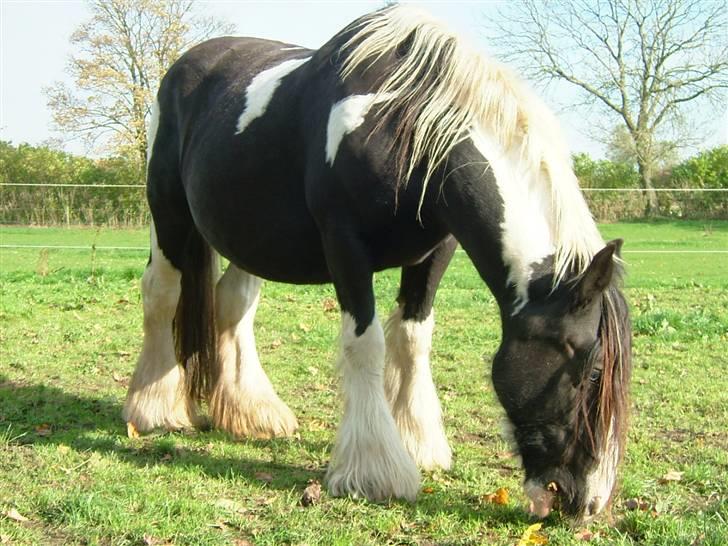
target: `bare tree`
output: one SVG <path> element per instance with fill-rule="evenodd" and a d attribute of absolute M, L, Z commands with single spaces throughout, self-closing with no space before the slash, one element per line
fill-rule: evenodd
<path fill-rule="evenodd" d="M 146 157 L 146 122 L 152 102 L 161 78 L 172 63 L 190 46 L 209 37 L 233 32 L 234 27 L 213 18 L 196 15 L 193 0 L 90 0 L 92 17 L 74 32 L 70 39 L 78 51 L 69 58 L 68 71 L 75 83 L 75 90 L 59 82 L 45 90 L 56 127 L 68 137 L 81 137 L 90 145 L 125 155 L 143 167 Z"/>
<path fill-rule="evenodd" d="M 646 213 L 656 213 L 657 199 L 652 184 L 653 173 L 660 154 L 660 136 L 670 132 L 684 116 L 695 113 L 698 105 L 720 102 L 728 88 L 728 8 L 725 0 L 549 0 L 517 0 L 499 13 L 497 44 L 505 59 L 518 64 L 530 78 L 543 82 L 561 80 L 572 84 L 582 91 L 586 104 L 599 106 L 618 119 L 630 135 L 643 187 L 648 197 Z"/>

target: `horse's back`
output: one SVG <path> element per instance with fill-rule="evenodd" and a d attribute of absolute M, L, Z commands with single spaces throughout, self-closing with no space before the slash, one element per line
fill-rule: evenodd
<path fill-rule="evenodd" d="M 173 185 L 174 189 L 162 192 L 166 201 L 171 193 L 183 193 L 196 227 L 214 248 L 241 268 L 270 279 L 293 282 L 326 282 L 328 275 L 317 229 L 306 204 L 304 181 L 304 152 L 294 138 L 299 133 L 297 112 L 298 90 L 296 85 L 282 86 L 267 96 L 268 103 L 261 103 L 261 86 L 264 99 L 266 81 L 255 83 L 256 76 L 286 63 L 301 64 L 313 54 L 308 50 L 279 42 L 249 38 L 217 38 L 194 47 L 175 63 L 164 78 L 159 92 L 160 124 L 150 165 L 150 173 L 156 169 L 177 174 L 158 181 L 150 177 L 150 184 Z M 241 131 L 241 120 L 251 118 Z"/>

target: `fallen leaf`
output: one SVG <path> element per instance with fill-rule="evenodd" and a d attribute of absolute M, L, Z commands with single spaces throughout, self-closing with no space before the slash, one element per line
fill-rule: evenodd
<path fill-rule="evenodd" d="M 575 531 L 574 537 L 578 540 L 585 541 L 589 541 L 596 536 L 596 535 L 587 529 L 583 529 L 576 532 Z"/>
<path fill-rule="evenodd" d="M 659 479 L 659 483 L 664 484 L 671 482 L 677 482 L 682 480 L 683 472 L 676 471 L 674 470 L 670 470 Z"/>
<path fill-rule="evenodd" d="M 49 436 L 52 434 L 52 430 L 50 425 L 48 424 L 41 424 L 35 428 L 35 431 L 38 436 L 47 437 L 45 436 Z"/>
<path fill-rule="evenodd" d="M 507 488 L 498 488 L 495 493 L 487 494 L 483 498 L 486 502 L 499 505 L 504 505 L 508 504 L 509 500 L 509 494 Z"/>
<path fill-rule="evenodd" d="M 20 514 L 14 507 L 6 512 L 6 517 L 14 521 L 19 522 L 27 522 L 30 520 L 29 519 Z"/>
<path fill-rule="evenodd" d="M 300 502 L 302 506 L 307 507 L 316 504 L 320 501 L 321 491 L 321 487 L 320 483 L 316 480 L 310 480 L 302 495 Z"/>
<path fill-rule="evenodd" d="M 337 301 L 331 298 L 325 298 L 323 301 L 323 308 L 324 312 L 330 312 L 335 311 L 339 308 L 338 307 Z"/>
<path fill-rule="evenodd" d="M 11 544 L 11 538 L 9 535 L 1 534 L 0 535 L 0 544 Z"/>
<path fill-rule="evenodd" d="M 127 434 L 129 438 L 135 439 L 140 437 L 140 435 L 136 427 L 133 422 L 127 422 Z"/>
<path fill-rule="evenodd" d="M 538 531 L 542 528 L 542 523 L 535 523 L 527 528 L 517 544 L 517 546 L 521 546 L 544 545 L 548 543 L 548 538 Z"/>
<path fill-rule="evenodd" d="M 309 333 L 311 328 L 307 324 L 301 323 L 299 325 L 299 329 L 303 331 L 305 333 Z"/>
<path fill-rule="evenodd" d="M 645 511 L 649 510 L 649 503 L 640 499 L 636 498 L 631 498 L 624 501 L 624 506 L 627 510 L 632 511 L 636 510 Z"/>
<path fill-rule="evenodd" d="M 435 490 L 431 487 L 424 487 L 422 490 L 423 493 L 428 494 L 432 494 L 434 491 Z"/>
<path fill-rule="evenodd" d="M 259 480 L 264 482 L 269 483 L 271 482 L 273 478 L 272 474 L 265 472 L 256 472 L 254 475 L 255 478 Z"/>
<path fill-rule="evenodd" d="M 112 374 L 112 378 L 115 382 L 120 383 L 124 383 L 126 382 L 126 378 L 125 377 L 120 375 L 115 372 L 113 373 Z"/>
<path fill-rule="evenodd" d="M 308 423 L 308 429 L 314 431 L 320 431 L 325 430 L 330 427 L 329 423 L 321 420 L 315 419 L 311 419 Z"/>

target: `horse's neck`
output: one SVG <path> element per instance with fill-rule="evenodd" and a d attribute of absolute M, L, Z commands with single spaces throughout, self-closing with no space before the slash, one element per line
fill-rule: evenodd
<path fill-rule="evenodd" d="M 554 241 L 551 221 L 552 211 L 546 188 L 524 165 L 519 154 L 506 153 L 486 134 L 473 133 L 471 138 L 456 147 L 448 162 L 446 183 L 443 188 L 444 197 L 439 208 L 451 230 L 468 254 L 478 271 L 493 293 L 503 312 L 512 313 L 527 301 L 529 283 L 533 276 L 535 265 L 552 263 L 547 258 L 554 254 Z"/>

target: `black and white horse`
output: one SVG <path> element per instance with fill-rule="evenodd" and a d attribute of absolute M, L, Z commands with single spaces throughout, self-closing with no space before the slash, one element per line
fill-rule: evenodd
<path fill-rule="evenodd" d="M 254 343 L 253 324 L 262 279 L 291 283 L 333 283 L 342 312 L 339 369 L 345 405 L 326 479 L 330 493 L 375 499 L 415 498 L 419 490 L 419 469 L 450 468 L 451 454 L 429 365 L 435 291 L 459 242 L 499 304 L 503 339 L 493 362 L 492 379 L 525 471 L 525 490 L 537 515 L 545 517 L 558 497 L 566 513 L 587 519 L 608 504 L 624 445 L 631 330 L 615 261 L 621 241 L 604 244 L 580 192 L 554 116 L 514 75 L 492 60 L 476 54 L 436 22 L 412 8 L 398 6 L 377 11 L 354 22 L 317 51 L 252 38 L 219 38 L 197 45 L 174 64 L 162 81 L 149 132 L 148 199 L 152 214 L 151 257 L 143 277 L 144 343 L 124 408 L 124 419 L 138 430 L 195 426 L 197 401 L 207 399 L 214 425 L 237 436 L 269 437 L 293 434 L 298 421 L 277 395 L 260 364 Z M 375 313 L 373 272 L 402 267 L 398 306 L 383 327 Z M 217 252 L 231 262 L 220 279 Z"/>

